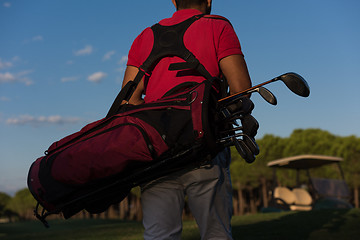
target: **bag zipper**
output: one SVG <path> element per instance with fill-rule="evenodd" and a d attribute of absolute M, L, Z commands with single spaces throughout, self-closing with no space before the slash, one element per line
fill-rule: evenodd
<path fill-rule="evenodd" d="M 159 109 L 177 106 L 185 106 L 189 104 L 185 101 L 188 99 L 183 99 L 185 100 L 184 102 L 182 98 L 177 100 L 172 100 L 173 104 L 168 104 L 169 102 L 161 102 L 147 106 L 146 108 L 141 108 L 137 109 L 129 110 L 129 113 L 127 114 L 122 115 L 122 113 L 119 113 L 119 115 L 114 115 L 111 117 L 106 119 L 102 122 L 90 129 L 71 140 L 59 146 L 57 146 L 52 150 L 51 151 L 47 150 L 44 152 L 45 156 L 49 155 L 60 149 L 69 145 L 84 137 L 105 126 L 110 122 L 117 118 L 125 116 L 130 115 L 144 109 L 145 110 L 149 108 Z M 166 105 L 162 105 L 165 104 L 166 103 Z"/>
<path fill-rule="evenodd" d="M 151 142 L 149 137 L 145 130 L 138 125 L 134 123 L 123 123 L 125 124 L 120 124 L 105 130 L 105 131 L 100 132 L 88 138 L 84 139 L 77 143 L 69 146 L 56 153 L 57 155 L 69 148 L 79 143 L 86 141 L 102 134 L 104 134 L 108 132 L 118 128 L 124 126 L 128 125 L 136 127 L 140 132 L 142 134 L 148 149 L 151 156 L 154 160 L 157 156 L 157 154 L 153 145 Z M 47 164 L 48 164 L 52 165 L 52 161 L 50 162 L 49 162 L 46 160 Z M 56 151 L 55 150 L 53 151 L 48 153 L 48 156 L 50 156 L 52 152 Z M 51 158 L 47 157 L 44 159 L 54 159 L 56 158 Z"/>
<path fill-rule="evenodd" d="M 107 125 L 107 124 L 111 119 L 111 121 L 116 119 L 114 118 L 118 118 L 121 116 L 116 116 L 118 117 L 112 117 L 103 122 L 96 126 L 92 129 L 89 130 L 69 141 L 57 147 L 51 151 L 45 151 L 45 155 L 47 156 L 57 151 L 62 148 L 68 149 L 67 148 L 66 146 L 70 145 L 69 147 L 75 142 L 84 137 L 98 130 Z M 110 128 L 102 132 L 98 133 L 91 137 L 81 140 L 80 142 L 90 139 L 93 137 L 97 136 L 105 132 L 110 131 L 124 125 L 135 125 L 140 131 L 143 135 L 145 140 L 146 138 L 147 140 L 147 144 L 149 148 L 149 150 L 152 156 L 153 156 L 153 152 L 154 150 L 149 138 L 144 130 L 139 126 L 133 123 L 123 123 L 125 124 L 120 124 Z"/>

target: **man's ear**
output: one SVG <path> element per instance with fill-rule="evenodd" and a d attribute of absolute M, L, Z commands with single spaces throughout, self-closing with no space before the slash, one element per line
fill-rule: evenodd
<path fill-rule="evenodd" d="M 211 7 L 212 3 L 212 0 L 207 0 L 207 7 Z"/>

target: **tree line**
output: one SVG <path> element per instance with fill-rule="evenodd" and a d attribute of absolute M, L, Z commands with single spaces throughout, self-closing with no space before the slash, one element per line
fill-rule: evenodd
<path fill-rule="evenodd" d="M 359 208 L 360 166 L 360 138 L 353 136 L 338 136 L 326 131 L 319 129 L 295 129 L 290 136 L 285 138 L 269 134 L 257 140 L 260 149 L 260 153 L 254 163 L 249 164 L 244 161 L 236 151 L 236 149 L 232 149 L 232 160 L 230 168 L 232 177 L 233 191 L 233 199 L 234 215 L 240 215 L 248 213 L 256 213 L 263 207 L 267 207 L 271 199 L 271 188 L 274 184 L 272 170 L 267 167 L 267 162 L 286 157 L 307 154 L 312 154 L 342 157 L 344 160 L 341 164 L 345 174 L 345 179 L 351 190 L 352 194 L 351 202 L 355 207 Z M 0 193 L 0 220 L 14 221 L 19 220 L 33 219 L 33 209 L 36 203 L 27 188 L 19 191 L 12 197 L 4 193 Z M 92 215 L 85 212 L 81 212 L 75 217 L 82 218 L 91 218 L 95 217 L 106 218 L 117 218 L 135 220 L 141 220 L 141 214 L 140 193 L 139 188 L 134 188 L 129 196 L 120 203 L 112 206 L 105 212 L 99 215 Z M 277 174 L 277 184 L 293 187 L 295 186 L 295 176 L 290 172 L 284 171 Z M 330 167 L 316 173 L 321 177 L 332 177 L 335 171 Z M 185 205 L 184 214 L 184 218 L 191 216 L 187 207 Z"/>

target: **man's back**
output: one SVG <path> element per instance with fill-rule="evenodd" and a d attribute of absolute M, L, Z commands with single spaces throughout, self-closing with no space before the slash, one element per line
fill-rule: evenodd
<path fill-rule="evenodd" d="M 230 23 L 225 18 L 219 17 L 205 16 L 192 24 L 184 34 L 184 44 L 206 68 L 212 76 L 220 77 L 219 61 L 226 56 L 237 54 L 242 54 L 239 41 Z M 152 73 L 145 81 L 146 91 L 145 102 L 150 102 L 156 100 L 164 95 L 169 90 L 179 84 L 190 81 L 195 82 L 200 82 L 206 79 L 194 70 L 169 71 L 168 68 L 171 63 L 184 62 L 179 57 L 165 57 L 156 65 Z M 152 30 L 148 27 L 137 37 L 132 46 L 129 55 L 128 66 L 132 66 L 139 67 L 146 59 L 149 55 L 152 49 L 154 39 Z M 201 14 L 200 11 L 193 9 L 186 9 L 175 12 L 172 18 L 165 19 L 159 22 L 160 25 L 169 26 L 177 24 L 195 15 Z"/>

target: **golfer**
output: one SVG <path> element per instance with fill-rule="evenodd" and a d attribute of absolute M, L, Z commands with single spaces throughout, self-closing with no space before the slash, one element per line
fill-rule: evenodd
<path fill-rule="evenodd" d="M 230 157 L 230 149 L 225 149 L 216 156 L 209 164 L 196 168 L 185 169 L 161 178 L 157 179 L 142 186 L 142 194 L 141 198 L 143 214 L 144 240 L 180 239 L 182 231 L 182 215 L 186 195 L 189 207 L 199 227 L 201 239 L 232 239 L 231 229 L 232 203 L 232 189 L 229 171 Z M 171 26 L 182 22 L 196 15 L 207 14 L 192 24 L 185 32 L 183 41 L 185 45 L 205 67 L 212 76 L 218 77 L 222 75 L 226 78 L 231 94 L 244 90 L 251 87 L 251 82 L 238 38 L 232 26 L 228 20 L 222 17 L 209 15 L 211 11 L 212 0 L 171 0 L 177 10 L 172 17 L 160 21 L 159 25 Z M 181 58 L 170 56 L 160 60 L 155 67 L 150 76 L 146 76 L 138 85 L 128 103 L 135 105 L 154 101 L 160 98 L 170 89 L 181 83 L 190 81 L 195 82 L 202 82 L 206 78 L 191 71 L 179 75 L 177 71 L 169 71 L 168 68 L 171 63 L 181 62 Z M 129 81 L 134 79 L 139 70 L 140 65 L 145 61 L 152 49 L 154 40 L 151 28 L 146 28 L 134 41 L 128 55 L 128 61 L 123 83 L 123 87 Z"/>

